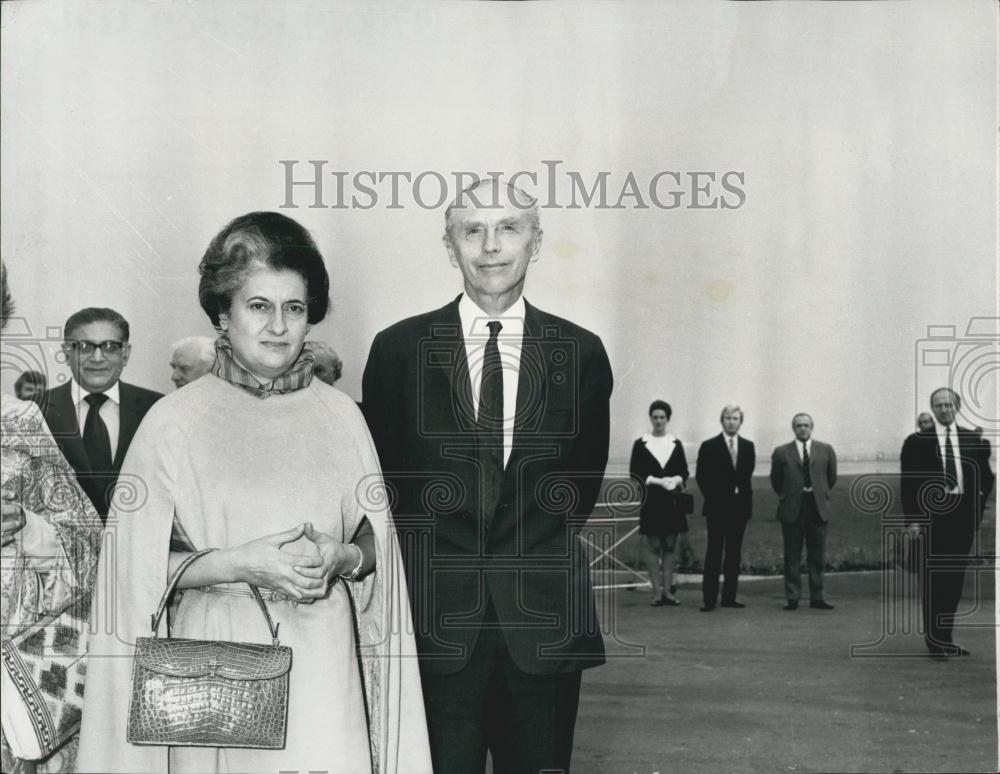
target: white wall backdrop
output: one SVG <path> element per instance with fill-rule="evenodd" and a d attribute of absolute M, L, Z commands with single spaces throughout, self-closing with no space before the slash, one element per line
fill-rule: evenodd
<path fill-rule="evenodd" d="M 525 295 L 536 305 L 584 324 L 604 337 L 614 369 L 612 456 L 622 463 L 654 397 L 674 404 L 674 431 L 691 445 L 716 432 L 719 408 L 733 400 L 747 410 L 746 432 L 763 450 L 790 437 L 790 416 L 801 409 L 814 413 L 817 436 L 833 443 L 846 460 L 894 456 L 928 390 L 948 369 L 917 375 L 915 352 L 929 325 L 955 325 L 959 347 L 971 316 L 997 317 L 997 13 L 995 3 L 541 3 L 537 4 L 89 3 L 4 3 L 2 11 L 0 246 L 21 316 L 6 332 L 3 384 L 9 390 L 30 336 L 43 339 L 80 306 L 108 304 L 132 322 L 134 353 L 125 380 L 167 391 L 169 344 L 184 335 L 212 332 L 197 303 L 197 263 L 210 238 L 229 218 L 254 209 L 278 209 L 285 200 L 283 160 L 299 160 L 297 178 L 311 174 L 306 160 L 325 160 L 327 172 L 398 171 L 546 172 L 543 160 L 561 160 L 559 200 L 569 203 L 568 170 L 589 182 L 605 170 L 612 204 L 630 171 L 643 187 L 657 171 L 743 173 L 745 204 L 737 209 L 691 209 L 690 187 L 679 209 L 544 208 L 542 258 L 530 271 Z M 402 317 L 442 305 L 461 290 L 441 243 L 444 210 L 417 207 L 404 183 L 400 209 L 388 208 L 386 182 L 373 209 L 308 208 L 313 196 L 297 188 L 298 209 L 282 210 L 310 227 L 332 271 L 333 313 L 314 333 L 334 344 L 346 361 L 342 389 L 359 399 L 361 373 L 373 334 Z M 984 405 L 968 422 L 996 428 L 996 327 L 959 366 L 967 403 Z M 66 373 L 43 343 L 53 375 Z M 333 201 L 335 179 L 327 175 L 326 199 Z"/>

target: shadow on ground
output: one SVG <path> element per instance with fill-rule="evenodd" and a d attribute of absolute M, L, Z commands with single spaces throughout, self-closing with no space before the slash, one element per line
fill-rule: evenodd
<path fill-rule="evenodd" d="M 740 596 L 748 608 L 699 613 L 700 587 L 687 585 L 678 592 L 683 606 L 650 608 L 647 590 L 604 592 L 603 620 L 614 627 L 616 638 L 608 637 L 609 664 L 585 672 L 573 760 L 573 774 L 768 772 L 926 772 L 996 771 L 998 766 L 994 607 L 995 587 L 991 570 L 968 575 L 963 604 L 968 613 L 954 638 L 973 652 L 971 657 L 940 662 L 927 658 L 917 626 L 918 610 L 907 573 L 892 571 L 827 576 L 827 597 L 837 608 L 827 612 L 805 608 L 785 613 L 780 578 L 741 583 Z"/>

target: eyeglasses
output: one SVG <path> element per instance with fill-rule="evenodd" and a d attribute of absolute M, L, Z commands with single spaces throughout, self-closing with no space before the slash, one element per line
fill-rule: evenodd
<path fill-rule="evenodd" d="M 77 352 L 83 356 L 90 356 L 99 348 L 105 356 L 116 356 L 121 354 L 126 342 L 111 340 L 99 342 L 94 342 L 83 340 L 70 340 L 63 343 L 63 349 L 68 352 L 73 351 Z"/>

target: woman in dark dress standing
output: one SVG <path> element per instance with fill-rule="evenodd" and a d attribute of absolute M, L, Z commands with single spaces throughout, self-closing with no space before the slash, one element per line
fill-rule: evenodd
<path fill-rule="evenodd" d="M 640 513 L 640 530 L 644 559 L 649 572 L 652 589 L 651 606 L 676 606 L 680 604 L 670 591 L 672 586 L 676 546 L 679 534 L 688 531 L 686 516 L 676 507 L 674 493 L 683 491 L 689 475 L 684 449 L 680 441 L 667 431 L 672 414 L 671 406 L 660 399 L 650 404 L 649 413 L 652 431 L 635 440 L 633 445 L 630 463 L 630 475 L 639 482 L 642 502 Z"/>

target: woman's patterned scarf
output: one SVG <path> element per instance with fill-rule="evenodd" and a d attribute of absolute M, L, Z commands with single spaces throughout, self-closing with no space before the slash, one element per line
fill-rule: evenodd
<path fill-rule="evenodd" d="M 212 371 L 215 375 L 261 399 L 296 391 L 308 386 L 312 380 L 315 356 L 310 342 L 305 342 L 302 349 L 293 365 L 287 370 L 269 383 L 262 383 L 235 359 L 229 337 L 221 334 L 216 340 L 215 345 L 217 357 Z"/>

